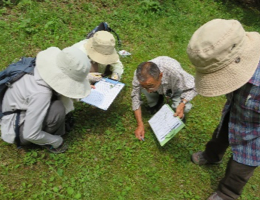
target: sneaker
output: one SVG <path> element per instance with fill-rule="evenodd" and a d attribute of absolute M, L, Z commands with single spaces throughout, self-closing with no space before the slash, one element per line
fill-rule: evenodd
<path fill-rule="evenodd" d="M 207 200 L 222 200 L 224 199 L 220 197 L 217 193 L 218 192 L 213 193 Z"/>
<path fill-rule="evenodd" d="M 56 154 L 63 153 L 68 149 L 68 145 L 67 144 L 63 142 L 59 147 L 55 148 L 50 145 L 43 145 L 41 146 L 51 152 Z"/>
<path fill-rule="evenodd" d="M 198 165 L 212 164 L 219 164 L 223 161 L 222 160 L 217 162 L 213 162 L 213 163 L 211 161 L 211 163 L 207 161 L 203 155 L 203 152 L 202 151 L 198 151 L 200 152 L 193 153 L 191 157 L 192 162 Z"/>

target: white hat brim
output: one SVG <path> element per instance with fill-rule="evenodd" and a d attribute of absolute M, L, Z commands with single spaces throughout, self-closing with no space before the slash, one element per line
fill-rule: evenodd
<path fill-rule="evenodd" d="M 57 62 L 56 60 L 57 56 L 61 51 L 59 48 L 55 47 L 51 47 L 43 51 L 39 52 L 36 58 L 36 68 L 37 68 L 42 79 L 53 89 L 58 93 L 70 98 L 84 98 L 90 93 L 91 89 L 89 81 L 85 79 L 81 82 L 76 81 L 72 79 L 61 71 L 59 67 L 57 66 Z"/>

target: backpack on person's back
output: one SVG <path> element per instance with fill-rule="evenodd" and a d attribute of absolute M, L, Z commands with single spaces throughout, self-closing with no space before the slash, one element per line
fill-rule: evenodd
<path fill-rule="evenodd" d="M 26 74 L 30 74 L 32 75 L 34 74 L 35 62 L 36 58 L 28 57 L 22 57 L 19 61 L 14 63 L 10 64 L 7 68 L 0 72 L 0 119 L 5 115 L 14 114 L 12 113 L 17 113 L 15 124 L 15 134 L 16 132 L 15 141 L 18 147 L 20 147 L 19 128 L 19 123 L 21 110 L 8 111 L 3 113 L 2 110 L 2 104 L 5 93 L 7 89 L 12 87 L 12 84 L 21 78 Z"/>
<path fill-rule="evenodd" d="M 12 87 L 12 84 L 18 80 L 26 74 L 31 74 L 32 76 L 34 72 L 35 62 L 36 59 L 31 57 L 22 57 L 19 61 L 14 63 L 10 64 L 7 68 L 0 72 L 0 120 L 4 115 L 10 113 L 3 113 L 2 110 L 2 103 L 4 96 L 5 93 L 8 88 Z"/>

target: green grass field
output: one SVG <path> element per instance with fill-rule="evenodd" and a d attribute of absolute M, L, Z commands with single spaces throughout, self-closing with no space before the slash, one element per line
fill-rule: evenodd
<path fill-rule="evenodd" d="M 198 95 L 193 101 L 193 108 L 187 117 L 186 127 L 162 148 L 147 122 L 151 116 L 143 108 L 143 118 L 145 123 L 146 133 L 145 141 L 141 142 L 135 138 L 134 132 L 136 124 L 131 105 L 131 82 L 134 71 L 139 63 L 163 55 L 172 57 L 179 61 L 184 69 L 193 75 L 195 71 L 186 54 L 186 48 L 190 38 L 195 30 L 208 21 L 215 18 L 235 19 L 239 20 L 247 31 L 255 31 L 260 32 L 260 11 L 252 7 L 237 5 L 235 1 L 222 0 L 146 0 L 142 1 L 130 0 L 121 1 L 117 0 L 97 0 L 93 1 L 73 0 L 20 0 L 17 5 L 12 5 L 10 1 L 4 1 L 0 9 L 0 52 L 1 58 L 0 65 L 2 69 L 22 56 L 35 56 L 40 51 L 52 46 L 56 46 L 62 49 L 83 39 L 87 33 L 102 21 L 106 21 L 120 36 L 123 44 L 121 48 L 131 53 L 129 57 L 121 58 L 125 68 L 122 80 L 126 85 L 108 111 L 104 111 L 79 102 L 75 106 L 74 114 L 76 121 L 75 128 L 65 138 L 69 145 L 69 149 L 66 153 L 55 155 L 35 146 L 31 146 L 25 149 L 17 150 L 16 146 L 0 141 L 0 200 L 11 199 L 17 200 L 24 199 L 44 199 L 129 200 L 194 200 L 206 199 L 217 188 L 218 182 L 224 174 L 227 161 L 231 154 L 230 150 L 226 153 L 223 163 L 218 166 L 196 166 L 190 160 L 191 154 L 199 150 L 203 150 L 206 143 L 210 138 L 214 129 L 218 124 L 225 101 L 225 97 L 206 98 Z M 260 171 L 258 168 L 246 186 L 240 199 L 247 200 L 260 200 Z"/>

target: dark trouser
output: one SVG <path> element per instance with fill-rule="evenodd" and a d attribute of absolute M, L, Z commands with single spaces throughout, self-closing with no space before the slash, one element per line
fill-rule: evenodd
<path fill-rule="evenodd" d="M 227 165 L 225 176 L 219 183 L 217 194 L 225 200 L 230 200 L 237 199 L 241 194 L 243 188 L 253 174 L 255 167 L 245 165 L 237 162 L 231 157 Z M 217 137 L 218 128 L 216 128 L 214 132 L 211 140 L 206 144 L 206 148 L 203 155 L 210 162 L 217 162 L 221 160 L 225 152 L 229 145 L 228 136 L 228 131 L 229 113 L 227 113 L 223 121 L 222 126 L 219 131 L 219 136 Z"/>
<path fill-rule="evenodd" d="M 42 130 L 48 133 L 55 135 L 64 135 L 65 133 L 65 109 L 61 101 L 57 100 L 56 100 L 52 102 L 44 120 L 43 124 L 43 128 Z M 30 142 L 24 139 L 23 136 L 23 132 L 24 122 L 20 127 L 20 137 L 21 145 L 25 145 L 30 144 Z"/>

